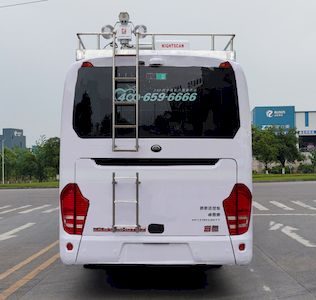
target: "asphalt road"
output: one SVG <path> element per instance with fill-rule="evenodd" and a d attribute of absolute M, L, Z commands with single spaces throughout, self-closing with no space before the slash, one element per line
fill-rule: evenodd
<path fill-rule="evenodd" d="M 141 268 L 133 269 L 123 268 L 117 271 L 107 272 L 103 269 L 91 270 L 76 266 L 65 266 L 58 260 L 58 224 L 57 219 L 58 191 L 54 189 L 32 190 L 0 190 L 0 299 L 73 299 L 167 299 L 171 298 L 196 299 L 316 299 L 316 182 L 307 182 L 303 183 L 257 183 L 254 188 L 254 258 L 251 264 L 243 267 L 231 266 L 205 271 L 182 268 Z"/>

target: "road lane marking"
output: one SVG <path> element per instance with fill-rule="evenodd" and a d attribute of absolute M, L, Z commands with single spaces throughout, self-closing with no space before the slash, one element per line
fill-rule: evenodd
<path fill-rule="evenodd" d="M 289 226 L 285 226 L 281 231 L 285 234 L 303 245 L 307 247 L 316 247 L 316 244 L 311 243 L 311 242 L 297 234 L 297 233 L 292 231 L 298 231 L 298 228 L 293 227 Z"/>
<path fill-rule="evenodd" d="M 276 206 L 285 210 L 290 211 L 294 210 L 294 209 L 285 205 L 284 204 L 277 201 L 270 201 L 270 203 Z"/>
<path fill-rule="evenodd" d="M 6 240 L 17 236 L 16 233 L 17 233 L 32 226 L 36 224 L 37 223 L 28 223 L 24 225 L 23 225 L 12 230 L 2 234 L 0 234 L 0 241 Z"/>
<path fill-rule="evenodd" d="M 253 206 L 259 210 L 264 211 L 270 210 L 267 208 L 255 201 L 253 201 Z"/>
<path fill-rule="evenodd" d="M 42 212 L 43 213 L 50 213 L 59 209 L 59 207 L 57 207 L 55 208 L 49 209 Z"/>
<path fill-rule="evenodd" d="M 35 259 L 47 252 L 55 246 L 58 245 L 58 240 L 37 252 L 32 255 L 18 264 L 14 266 L 6 271 L 0 274 L 0 281 L 7 277 L 13 273 L 31 262 Z"/>
<path fill-rule="evenodd" d="M 19 212 L 20 214 L 24 214 L 29 213 L 33 211 L 42 209 L 43 208 L 51 206 L 50 204 L 48 204 L 40 206 L 30 209 Z"/>
<path fill-rule="evenodd" d="M 8 205 L 0 207 L 0 209 L 3 209 L 11 207 L 11 205 Z"/>
<path fill-rule="evenodd" d="M 295 232 L 296 231 L 300 230 L 299 229 L 294 227 L 288 226 L 284 226 L 283 224 L 279 223 L 275 223 L 274 221 L 270 221 L 269 226 L 270 224 L 270 229 L 268 230 L 272 230 L 276 231 L 277 230 L 281 230 L 281 232 L 285 234 L 289 237 L 293 239 L 306 247 L 316 247 L 316 244 L 314 244 L 309 241 Z"/>
<path fill-rule="evenodd" d="M 279 223 L 274 223 L 276 222 L 272 221 L 270 223 L 270 229 L 268 230 L 278 230 L 283 227 L 283 224 Z"/>
<path fill-rule="evenodd" d="M 17 281 L 8 288 L 1 293 L 0 295 L 0 299 L 3 300 L 7 299 L 10 296 L 20 288 L 30 281 L 42 271 L 46 269 L 56 261 L 59 257 L 59 253 L 57 253 L 39 266 L 34 269 L 26 275 L 21 279 Z"/>
<path fill-rule="evenodd" d="M 266 293 L 267 292 L 271 292 L 271 291 L 270 287 L 269 287 L 265 285 L 264 284 L 263 289 Z"/>
<path fill-rule="evenodd" d="M 253 214 L 253 216 L 316 216 L 316 214 L 310 213 L 311 214 L 307 213 L 264 213 L 260 214 L 261 213 L 257 214 Z"/>
<path fill-rule="evenodd" d="M 293 202 L 295 204 L 304 208 L 307 208 L 311 210 L 316 210 L 316 207 L 313 207 L 300 201 L 290 201 Z"/>
<path fill-rule="evenodd" d="M 17 210 L 26 208 L 32 206 L 30 205 L 23 205 L 25 206 L 21 206 L 16 208 L 10 209 L 3 211 L 0 212 L 0 214 L 3 214 L 15 211 Z"/>

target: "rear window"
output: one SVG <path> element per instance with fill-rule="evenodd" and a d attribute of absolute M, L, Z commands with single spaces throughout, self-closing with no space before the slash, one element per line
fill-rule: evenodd
<path fill-rule="evenodd" d="M 233 138 L 240 126 L 238 102 L 235 76 L 232 69 L 209 68 L 203 67 L 154 67 L 140 66 L 139 77 L 139 138 Z M 79 68 L 76 86 L 74 103 L 73 124 L 75 132 L 82 138 L 110 138 L 112 134 L 112 67 L 94 67 L 92 68 Z M 117 101 L 127 102 L 136 99 L 135 82 L 122 81 L 116 83 L 115 96 Z M 131 106 L 116 106 L 116 124 L 135 124 L 135 108 Z M 116 77 L 135 77 L 135 67 L 118 67 L 116 71 Z M 135 129 L 117 129 L 116 137 L 135 137 Z"/>

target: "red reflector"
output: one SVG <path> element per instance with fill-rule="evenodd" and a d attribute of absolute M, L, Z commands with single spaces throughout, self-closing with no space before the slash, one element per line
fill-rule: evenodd
<path fill-rule="evenodd" d="M 92 63 L 90 62 L 83 62 L 81 67 L 94 67 Z"/>
<path fill-rule="evenodd" d="M 239 244 L 239 249 L 240 251 L 244 251 L 246 246 L 244 245 L 246 244 L 243 243 Z"/>
<path fill-rule="evenodd" d="M 226 62 L 222 62 L 219 66 L 219 68 L 225 69 L 229 69 L 233 67 L 231 65 L 227 60 Z"/>
<path fill-rule="evenodd" d="M 67 243 L 66 247 L 68 248 L 66 249 L 70 251 L 73 250 L 73 244 L 71 243 Z"/>
<path fill-rule="evenodd" d="M 62 190 L 60 198 L 61 202 L 61 210 L 63 225 L 65 231 L 70 234 L 75 234 L 82 235 L 84 227 L 89 206 L 89 202 L 82 194 L 77 184 L 70 183 Z"/>
<path fill-rule="evenodd" d="M 243 234 L 248 231 L 251 213 L 252 196 L 249 190 L 246 185 L 242 184 L 235 184 L 235 185 L 229 197 L 223 201 L 224 210 L 226 215 L 227 223 L 230 235 L 238 235 Z"/>

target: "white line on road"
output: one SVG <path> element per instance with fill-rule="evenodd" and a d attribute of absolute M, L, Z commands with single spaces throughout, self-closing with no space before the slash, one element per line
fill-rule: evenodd
<path fill-rule="evenodd" d="M 30 209 L 19 212 L 20 214 L 24 214 L 29 213 L 33 211 L 41 209 L 47 207 L 52 206 L 49 204 L 44 205 L 40 206 Z"/>
<path fill-rule="evenodd" d="M 12 230 L 2 234 L 0 234 L 0 241 L 6 240 L 17 236 L 16 233 L 18 233 L 18 232 L 28 228 L 36 224 L 34 223 L 28 223 L 24 225 L 16 228 Z"/>
<path fill-rule="evenodd" d="M 15 211 L 17 210 L 26 208 L 32 206 L 30 205 L 25 205 L 23 206 L 11 209 L 5 210 L 6 211 L 1 211 L 0 214 L 3 214 Z"/>
<path fill-rule="evenodd" d="M 270 224 L 270 229 L 268 230 L 273 230 L 275 231 L 281 229 L 281 232 L 285 234 L 289 237 L 295 240 L 303 245 L 307 247 L 316 247 L 316 245 L 312 243 L 306 239 L 299 235 L 295 232 L 293 231 L 298 231 L 298 228 L 293 227 L 289 226 L 284 226 L 283 224 L 279 223 L 275 223 L 274 221 L 270 221 L 269 226 Z"/>
<path fill-rule="evenodd" d="M 285 205 L 284 204 L 277 201 L 270 201 L 270 203 L 276 206 L 285 210 L 290 211 L 294 210 L 294 209 Z"/>
<path fill-rule="evenodd" d="M 255 201 L 253 201 L 253 206 L 259 210 L 264 211 L 270 210 L 267 208 Z"/>
<path fill-rule="evenodd" d="M 253 214 L 253 216 L 316 216 L 315 212 L 314 214 L 302 213 L 270 213 L 272 214 L 267 213 L 263 213 L 261 214 Z"/>
<path fill-rule="evenodd" d="M 272 221 L 270 223 L 270 229 L 268 230 L 277 230 L 283 227 L 283 224 L 279 223 L 274 223 L 276 222 Z"/>
<path fill-rule="evenodd" d="M 300 201 L 290 201 L 297 205 L 302 207 L 307 208 L 311 210 L 316 210 L 316 207 L 313 207 Z"/>
<path fill-rule="evenodd" d="M 269 287 L 265 285 L 264 284 L 263 289 L 266 293 L 267 292 L 271 292 L 271 291 L 270 287 Z"/>
<path fill-rule="evenodd" d="M 0 209 L 3 209 L 11 207 L 11 205 L 8 205 L 0 207 Z"/>
<path fill-rule="evenodd" d="M 298 229 L 293 227 L 287 226 L 285 226 L 281 231 L 288 236 L 293 239 L 305 246 L 308 247 L 316 247 L 316 244 L 311 243 L 311 242 L 297 234 L 298 233 L 296 233 L 292 231 L 297 231 Z"/>
<path fill-rule="evenodd" d="M 50 213 L 59 209 L 59 207 L 57 207 L 55 208 L 49 209 L 42 212 L 43 213 Z"/>

